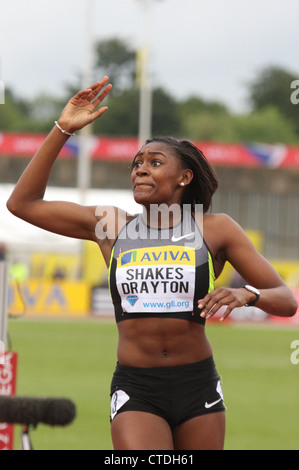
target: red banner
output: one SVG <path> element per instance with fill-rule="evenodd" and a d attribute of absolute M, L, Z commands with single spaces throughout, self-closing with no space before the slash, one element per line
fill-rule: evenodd
<path fill-rule="evenodd" d="M 272 145 L 257 143 L 232 144 L 211 142 L 206 142 L 194 141 L 195 145 L 202 150 L 209 162 L 213 165 L 245 167 L 249 167 L 290 168 L 299 167 L 299 147 L 290 147 L 282 144 Z M 139 150 L 137 138 L 113 138 L 92 136 L 89 145 L 92 160 L 131 161 Z M 0 133 L 0 156 L 23 157 L 32 157 L 36 152 L 44 141 L 47 135 L 30 134 Z M 77 158 L 79 151 L 79 138 L 76 136 L 69 139 L 60 154 L 60 158 Z"/>
<path fill-rule="evenodd" d="M 14 396 L 16 392 L 16 383 L 17 361 L 17 354 L 13 352 L 7 352 L 4 356 L 3 364 L 0 365 L 0 395 Z M 14 426 L 10 424 L 0 423 L 0 450 L 13 450 Z"/>
<path fill-rule="evenodd" d="M 0 133 L 0 155 L 6 155 L 14 157 L 29 157 L 33 156 L 45 140 L 46 135 L 32 134 L 24 134 L 4 133 Z M 71 156 L 71 152 L 66 152 L 63 148 L 62 157 L 69 153 Z"/>

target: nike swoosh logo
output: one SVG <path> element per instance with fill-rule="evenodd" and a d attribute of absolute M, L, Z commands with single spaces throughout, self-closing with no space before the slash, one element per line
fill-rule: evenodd
<path fill-rule="evenodd" d="M 172 242 L 176 242 L 181 240 L 185 238 L 188 238 L 195 235 L 194 231 L 193 233 L 192 233 L 178 237 L 173 236 L 172 238 Z"/>
<path fill-rule="evenodd" d="M 205 404 L 205 408 L 209 409 L 210 408 L 214 406 L 219 403 L 222 399 L 221 397 L 220 399 L 214 402 L 209 404 L 206 402 Z"/>

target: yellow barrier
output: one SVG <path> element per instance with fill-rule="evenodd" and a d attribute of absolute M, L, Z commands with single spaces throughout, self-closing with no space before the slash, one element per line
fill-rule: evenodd
<path fill-rule="evenodd" d="M 106 281 L 107 275 L 107 268 L 103 257 L 97 244 L 93 242 L 85 241 L 84 240 L 82 256 L 78 254 L 44 253 L 34 252 L 30 259 L 30 277 L 37 279 L 52 280 L 59 277 L 70 280 L 75 280 L 81 278 L 90 285 L 97 286 Z"/>
<path fill-rule="evenodd" d="M 47 316 L 64 317 L 68 316 L 85 317 L 90 314 L 91 292 L 90 286 L 84 282 L 55 281 L 39 280 L 29 280 L 17 285 L 15 281 L 10 281 L 9 290 L 8 310 L 10 314 L 20 315 L 25 312 L 28 316 Z"/>
<path fill-rule="evenodd" d="M 78 279 L 81 274 L 81 260 L 79 255 L 55 253 L 42 253 L 36 252 L 31 255 L 30 264 L 30 277 L 37 279 L 54 279 L 60 277 L 70 279 Z"/>
<path fill-rule="evenodd" d="M 85 241 L 83 245 L 83 249 L 82 274 L 84 280 L 93 286 L 97 286 L 101 285 L 106 282 L 107 278 L 107 268 L 102 254 L 99 247 L 96 243 L 89 241 Z"/>
<path fill-rule="evenodd" d="M 273 260 L 271 263 L 281 277 L 287 285 L 291 288 L 299 288 L 299 261 L 295 261 L 291 262 L 292 261 Z"/>

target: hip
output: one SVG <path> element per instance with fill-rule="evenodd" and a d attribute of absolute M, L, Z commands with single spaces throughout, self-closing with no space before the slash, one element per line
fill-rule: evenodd
<path fill-rule="evenodd" d="M 168 421 L 172 428 L 193 417 L 213 412 L 225 411 L 220 379 L 212 356 L 202 361 L 171 367 L 153 367 L 147 368 L 129 367 L 117 364 L 111 384 L 111 418 L 113 419 L 115 415 L 122 412 L 135 410 L 146 411 L 159 415 Z"/>

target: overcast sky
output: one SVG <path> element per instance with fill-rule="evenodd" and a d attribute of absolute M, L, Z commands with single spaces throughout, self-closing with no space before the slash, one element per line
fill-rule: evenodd
<path fill-rule="evenodd" d="M 151 67 L 154 84 L 162 86 L 179 99 L 195 94 L 207 99 L 222 101 L 235 111 L 246 110 L 246 83 L 256 76 L 257 71 L 267 65 L 280 65 L 299 76 L 299 0 L 152 0 Z M 74 83 L 84 64 L 84 41 L 85 7 L 88 0 L 1 0 L 0 23 L 0 78 L 7 87 L 11 87 L 19 96 L 32 97 L 43 91 L 61 96 L 65 82 Z M 135 48 L 142 44 L 144 35 L 144 10 L 142 5 L 147 0 L 93 0 L 95 4 L 93 23 L 94 40 L 99 40 L 117 36 L 129 40 Z"/>

